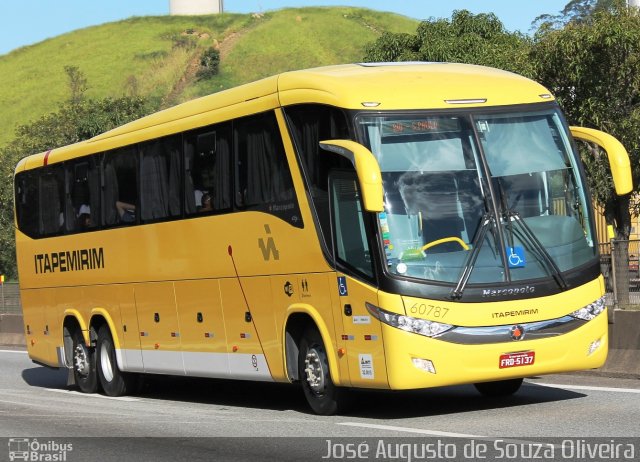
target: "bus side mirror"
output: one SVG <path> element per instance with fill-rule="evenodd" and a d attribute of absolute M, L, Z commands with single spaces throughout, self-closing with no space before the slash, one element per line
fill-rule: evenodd
<path fill-rule="evenodd" d="M 607 154 L 609 161 L 615 189 L 617 195 L 624 195 L 630 193 L 633 189 L 631 170 L 628 153 L 622 144 L 615 138 L 608 134 L 598 130 L 581 127 L 571 126 L 570 130 L 574 138 L 584 141 L 594 143 L 602 148 Z"/>
<path fill-rule="evenodd" d="M 372 212 L 380 212 L 384 211 L 383 198 L 383 189 L 380 168 L 376 158 L 367 148 L 355 142 L 347 140 L 329 140 L 320 142 L 320 147 L 326 151 L 340 155 L 348 159 L 353 164 L 357 174 L 365 210 Z"/>

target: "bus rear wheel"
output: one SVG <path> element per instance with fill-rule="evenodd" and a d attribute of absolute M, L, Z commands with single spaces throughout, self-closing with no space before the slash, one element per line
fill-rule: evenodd
<path fill-rule="evenodd" d="M 131 374 L 125 373 L 118 368 L 114 343 L 108 325 L 102 325 L 98 331 L 98 335 L 97 348 L 98 352 L 97 357 L 97 366 L 100 383 L 106 395 L 111 396 L 120 396 L 128 394 L 132 391 L 135 381 L 135 376 Z"/>
<path fill-rule="evenodd" d="M 474 386 L 482 395 L 490 397 L 500 397 L 512 395 L 518 391 L 524 381 L 521 377 L 517 379 L 513 379 L 489 382 L 476 383 Z"/>
<path fill-rule="evenodd" d="M 327 354 L 321 337 L 317 329 L 309 328 L 305 332 L 301 341 L 298 359 L 298 367 L 303 390 L 308 403 L 314 412 L 320 415 L 332 415 L 345 409 L 347 398 L 347 391 L 335 385 L 331 379 Z"/>
<path fill-rule="evenodd" d="M 83 393 L 95 393 L 98 389 L 98 383 L 96 369 L 96 355 L 95 348 L 87 346 L 80 330 L 76 329 L 73 335 L 73 370 L 75 382 Z"/>

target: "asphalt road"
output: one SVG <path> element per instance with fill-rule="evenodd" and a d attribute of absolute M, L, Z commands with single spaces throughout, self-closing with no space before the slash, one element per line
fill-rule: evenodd
<path fill-rule="evenodd" d="M 482 458 L 482 446 L 488 446 L 487 459 L 532 460 L 576 460 L 565 456 L 596 455 L 590 459 L 636 460 L 640 459 L 640 380 L 568 375 L 529 378 L 515 396 L 499 400 L 482 398 L 471 385 L 410 392 L 357 392 L 354 409 L 347 415 L 324 417 L 309 412 L 300 388 L 290 385 L 153 376 L 139 395 L 117 398 L 84 394 L 66 388 L 66 372 L 48 369 L 31 363 L 25 352 L 2 350 L 0 354 L 0 441 L 0 461 L 21 456 L 26 444 L 42 460 L 116 460 L 120 461 L 199 460 L 405 460 L 476 460 Z M 610 451 L 613 458 L 602 452 L 589 454 L 589 450 Z M 541 458 L 525 452 L 537 449 Z M 627 457 L 633 448 L 633 459 Z"/>

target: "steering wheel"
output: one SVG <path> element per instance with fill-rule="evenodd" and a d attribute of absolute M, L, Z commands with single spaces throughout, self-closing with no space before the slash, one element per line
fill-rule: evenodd
<path fill-rule="evenodd" d="M 447 237 L 432 241 L 426 244 L 419 249 L 423 252 L 429 249 L 438 245 L 450 242 L 454 242 L 459 244 L 465 251 L 469 250 L 469 246 L 460 238 L 451 236 L 452 237 Z"/>

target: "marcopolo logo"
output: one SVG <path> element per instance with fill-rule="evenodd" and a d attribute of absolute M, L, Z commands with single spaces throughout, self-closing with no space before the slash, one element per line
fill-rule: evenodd
<path fill-rule="evenodd" d="M 73 443 L 61 443 L 51 440 L 41 442 L 36 439 L 24 438 L 10 438 L 8 443 L 9 449 L 9 460 L 14 461 L 18 460 L 38 462 L 62 462 L 67 461 L 67 454 L 73 450 Z"/>
<path fill-rule="evenodd" d="M 521 287 L 514 287 L 502 289 L 483 289 L 482 294 L 482 298 L 491 298 L 509 296 L 524 294 L 532 294 L 536 292 L 536 288 L 532 286 L 527 286 Z"/>

